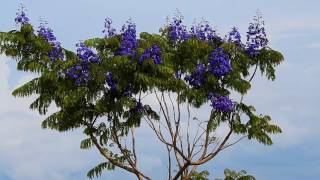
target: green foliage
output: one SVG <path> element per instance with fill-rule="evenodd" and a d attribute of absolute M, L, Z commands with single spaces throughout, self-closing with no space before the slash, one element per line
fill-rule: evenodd
<path fill-rule="evenodd" d="M 256 178 L 254 176 L 250 175 L 249 176 L 245 170 L 242 170 L 238 172 L 230 169 L 229 169 L 225 169 L 224 172 L 224 176 L 225 174 L 224 180 L 256 180 Z M 208 178 L 210 173 L 208 171 L 204 170 L 205 171 L 198 172 L 194 172 L 190 178 L 192 180 L 209 180 L 209 178 Z M 223 180 L 218 178 L 217 178 L 214 180 Z"/>
<path fill-rule="evenodd" d="M 241 172 L 237 172 L 233 170 L 227 169 L 225 169 L 224 172 L 225 177 L 224 180 L 255 180 L 255 177 L 251 176 L 252 175 L 247 175 L 247 172 L 244 170 L 239 171 Z"/>
<path fill-rule="evenodd" d="M 93 145 L 92 139 L 91 138 L 87 138 L 87 139 L 82 140 L 80 144 L 80 148 L 83 149 L 90 149 Z"/>
<path fill-rule="evenodd" d="M 259 116 L 254 114 L 255 109 L 251 106 L 248 106 L 242 103 L 238 105 L 238 109 L 242 112 L 249 118 L 248 122 L 241 124 L 239 115 L 236 115 L 237 117 L 234 124 L 233 125 L 236 133 L 245 134 L 247 134 L 249 139 L 253 138 L 257 140 L 257 141 L 266 145 L 272 145 L 272 141 L 268 134 L 272 134 L 281 133 L 281 131 L 280 127 L 276 126 L 277 125 L 270 124 L 271 119 L 269 116 L 265 115 L 259 115 Z"/>
<path fill-rule="evenodd" d="M 103 170 L 107 169 L 108 170 L 114 170 L 115 168 L 115 166 L 110 162 L 103 162 L 99 164 L 90 170 L 88 171 L 87 176 L 87 177 L 91 179 L 95 177 L 99 177 L 102 174 Z M 121 163 L 125 162 L 125 157 L 123 156 L 119 156 L 116 154 L 111 153 L 113 152 L 109 152 L 110 154 L 116 162 L 120 162 Z"/>
<path fill-rule="evenodd" d="M 209 172 L 205 170 L 203 171 L 202 171 L 198 173 L 199 172 L 194 172 L 190 178 L 190 180 L 210 180 L 208 179 L 209 173 Z"/>
<path fill-rule="evenodd" d="M 104 162 L 99 164 L 89 171 L 88 170 L 87 177 L 91 179 L 95 177 L 99 177 L 102 173 L 104 169 L 110 170 L 114 170 L 115 166 L 112 163 L 108 162 Z"/>

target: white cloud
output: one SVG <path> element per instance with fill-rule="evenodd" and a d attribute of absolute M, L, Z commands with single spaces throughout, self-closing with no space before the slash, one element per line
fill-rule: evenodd
<path fill-rule="evenodd" d="M 9 88 L 8 81 L 10 74 L 10 69 L 7 63 L 8 59 L 0 55 L 0 100 L 0 120 L 1 124 L 0 129 L 0 139 L 1 143 L 0 150 L 0 175 L 5 175 L 13 179 L 70 179 L 73 172 L 81 172 L 84 177 L 85 173 L 80 170 L 87 169 L 95 163 L 97 156 L 92 156 L 92 153 L 88 153 L 79 149 L 79 143 L 82 137 L 79 131 L 61 134 L 57 132 L 41 129 L 40 123 L 44 117 L 39 115 L 35 112 L 31 112 L 28 107 L 33 98 L 14 98 L 11 94 L 13 89 Z M 30 79 L 31 76 L 21 78 L 18 82 L 20 85 Z"/>
<path fill-rule="evenodd" d="M 14 97 L 11 94 L 11 93 L 13 89 L 10 89 L 8 79 L 9 79 L 10 71 L 9 67 L 6 62 L 10 59 L 0 55 L 0 82 L 1 80 L 0 89 L 0 97 L 1 101 L 0 106 L 0 113 L 10 112 L 20 110 L 18 111 L 27 112 L 28 110 L 28 104 L 30 101 L 30 99 L 23 98 L 18 100 Z M 20 85 L 30 79 L 31 76 L 29 76 L 24 78 L 19 81 L 19 85 Z"/>

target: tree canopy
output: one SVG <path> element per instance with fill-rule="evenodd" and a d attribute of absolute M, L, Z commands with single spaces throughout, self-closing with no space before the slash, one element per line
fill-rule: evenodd
<path fill-rule="evenodd" d="M 220 151 L 232 145 L 226 143 L 232 134 L 238 134 L 249 139 L 254 139 L 266 145 L 272 145 L 270 134 L 282 132 L 279 127 L 271 123 L 271 116 L 257 114 L 253 105 L 244 104 L 243 98 L 249 91 L 252 85 L 252 80 L 258 71 L 269 80 L 275 80 L 275 69 L 283 60 L 283 55 L 269 47 L 263 21 L 259 13 L 249 27 L 246 35 L 247 41 L 242 43 L 241 35 L 235 26 L 225 37 L 219 36 L 215 29 L 206 21 L 195 24 L 189 29 L 182 23 L 183 18 L 177 14 L 170 23 L 160 29 L 159 34 L 152 34 L 144 31 L 137 36 L 135 23 L 131 20 L 127 21 L 118 33 L 113 27 L 111 19 L 107 18 L 105 22 L 104 36 L 85 40 L 80 42 L 76 45 L 76 52 L 63 48 L 55 36 L 52 29 L 48 27 L 46 23 L 41 23 L 37 29 L 32 24 L 22 8 L 17 14 L 15 21 L 20 25 L 20 29 L 7 32 L 0 32 L 0 52 L 16 60 L 18 70 L 34 73 L 38 76 L 15 90 L 12 94 L 18 97 L 37 95 L 36 99 L 30 104 L 30 108 L 37 111 L 41 114 L 46 114 L 50 105 L 55 104 L 59 109 L 43 120 L 42 127 L 56 130 L 61 132 L 81 128 L 88 138 L 82 141 L 80 147 L 85 150 L 95 146 L 106 160 L 87 173 L 89 177 L 99 176 L 103 169 L 112 169 L 118 167 L 134 174 L 140 179 L 151 179 L 137 167 L 137 156 L 134 148 L 130 148 L 124 145 L 123 140 L 128 138 L 133 145 L 140 142 L 135 140 L 134 129 L 139 127 L 142 122 L 147 123 L 154 132 L 156 136 L 168 149 L 169 158 L 174 155 L 177 159 L 173 166 L 169 165 L 168 179 L 190 179 L 198 166 L 207 162 L 217 155 Z M 188 108 L 199 109 L 205 106 L 212 106 L 211 111 L 207 112 L 208 118 L 199 123 L 200 131 L 196 133 L 194 140 L 201 139 L 203 143 L 200 153 L 196 154 L 197 146 L 190 144 L 189 134 L 180 137 L 182 124 L 190 121 L 182 117 L 180 108 Z M 221 124 L 227 124 L 229 129 L 226 135 L 219 143 L 213 133 Z M 167 136 L 163 136 L 159 125 L 162 120 L 167 128 Z M 156 107 L 144 101 L 149 95 L 158 103 Z M 239 94 L 242 98 L 238 101 L 230 98 L 231 93 Z M 217 144 L 216 148 L 209 148 L 213 143 Z M 187 140 L 181 140 L 184 136 Z"/>

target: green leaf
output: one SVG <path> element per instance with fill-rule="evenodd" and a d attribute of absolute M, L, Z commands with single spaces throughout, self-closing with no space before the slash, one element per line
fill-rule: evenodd
<path fill-rule="evenodd" d="M 89 171 L 88 170 L 87 177 L 91 179 L 92 179 L 92 178 L 101 176 L 102 173 L 104 169 L 110 170 L 114 170 L 115 166 L 112 163 L 108 162 L 103 162 L 99 164 L 93 168 Z"/>

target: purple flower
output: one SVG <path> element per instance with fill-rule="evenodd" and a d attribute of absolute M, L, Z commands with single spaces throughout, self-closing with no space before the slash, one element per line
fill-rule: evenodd
<path fill-rule="evenodd" d="M 77 48 L 77 54 L 79 58 L 80 58 L 82 62 L 88 63 L 89 62 L 96 63 L 100 62 L 100 60 L 98 56 L 93 50 L 88 47 L 82 42 L 79 43 L 75 45 L 79 48 Z"/>
<path fill-rule="evenodd" d="M 22 5 L 21 5 L 16 14 L 15 22 L 18 24 L 25 25 L 25 24 L 29 24 L 29 19 L 26 15 L 24 6 Z"/>
<path fill-rule="evenodd" d="M 247 46 L 246 51 L 247 55 L 251 58 L 257 57 L 260 53 L 258 49 L 260 48 L 255 44 L 250 44 L 248 45 Z"/>
<path fill-rule="evenodd" d="M 38 36 L 42 37 L 43 38 L 50 44 L 52 48 L 48 53 L 48 57 L 53 61 L 58 60 L 56 59 L 64 60 L 64 54 L 62 48 L 60 44 L 61 43 L 57 41 L 56 38 L 53 33 L 53 30 L 45 26 L 45 23 L 41 23 L 37 30 Z"/>
<path fill-rule="evenodd" d="M 122 32 L 121 38 L 120 47 L 116 54 L 122 56 L 128 56 L 132 57 L 135 56 L 136 52 L 137 45 L 136 32 L 136 26 L 130 19 L 128 22 L 127 20 L 127 25 L 123 25 L 122 28 L 121 32 Z"/>
<path fill-rule="evenodd" d="M 184 79 L 192 86 L 197 88 L 203 85 L 206 81 L 205 76 L 204 76 L 207 70 L 205 66 L 202 64 L 198 64 L 195 71 L 190 75 L 186 75 Z"/>
<path fill-rule="evenodd" d="M 190 34 L 191 36 L 196 38 L 200 40 L 206 41 L 206 40 L 208 41 L 216 39 L 220 39 L 220 37 L 218 37 L 215 30 L 209 25 L 208 21 L 202 21 L 196 25 L 193 25 L 191 28 Z"/>
<path fill-rule="evenodd" d="M 71 67 L 67 69 L 66 74 L 69 77 L 73 79 L 75 79 L 76 86 L 77 84 L 78 86 L 82 84 L 82 83 L 86 84 L 89 80 L 90 76 L 89 78 L 89 71 L 87 67 L 79 65 L 78 65 Z"/>
<path fill-rule="evenodd" d="M 235 107 L 235 103 L 230 99 L 226 96 L 222 96 L 218 94 L 210 93 L 209 92 L 208 98 L 211 102 L 211 106 L 215 109 L 221 112 L 225 112 L 224 113 L 233 111 Z"/>
<path fill-rule="evenodd" d="M 169 23 L 168 28 L 168 33 L 167 35 L 170 40 L 174 43 L 176 43 L 188 40 L 190 37 L 190 36 L 186 28 L 186 26 L 182 25 L 182 21 L 183 17 L 178 13 L 174 18 L 173 16 L 173 21 Z"/>
<path fill-rule="evenodd" d="M 177 79 L 181 79 L 181 77 L 183 73 L 180 69 L 179 71 L 175 72 L 174 77 Z"/>
<path fill-rule="evenodd" d="M 115 29 L 111 26 L 112 24 L 112 20 L 110 18 L 106 18 L 104 24 L 104 30 L 102 31 L 105 35 L 106 39 L 108 37 L 112 37 L 116 35 L 116 29 Z"/>
<path fill-rule="evenodd" d="M 89 63 L 98 63 L 101 61 L 100 60 L 97 54 L 93 52 L 93 50 L 88 47 L 83 43 L 82 42 L 77 44 L 76 43 L 77 49 L 77 56 L 78 56 L 80 60 L 81 61 L 74 66 L 66 70 L 66 75 L 75 80 L 76 85 L 87 84 L 91 77 L 90 78 L 89 67 Z"/>
<path fill-rule="evenodd" d="M 209 56 L 209 71 L 214 74 L 217 78 L 219 78 L 226 75 L 233 70 L 232 69 L 232 68 L 229 61 L 228 55 L 224 53 L 223 49 L 221 47 L 217 47 Z"/>
<path fill-rule="evenodd" d="M 52 44 L 52 48 L 54 48 L 48 53 L 48 57 L 52 60 L 51 61 L 57 60 L 55 59 L 59 59 L 63 61 L 65 57 L 61 46 L 59 42 L 54 42 L 56 43 Z"/>
<path fill-rule="evenodd" d="M 53 33 L 53 30 L 47 27 L 46 28 L 46 23 L 41 23 L 40 26 L 39 26 L 37 31 L 39 36 L 43 37 L 47 42 L 52 42 L 56 41 L 56 38 Z"/>
<path fill-rule="evenodd" d="M 160 64 L 161 62 L 161 50 L 158 46 L 154 44 L 155 45 L 153 45 L 149 48 L 146 49 L 142 54 L 139 59 L 139 62 L 140 64 L 143 63 L 144 60 L 148 59 L 152 59 L 155 65 L 156 64 Z"/>
<path fill-rule="evenodd" d="M 231 31 L 230 31 L 226 37 L 226 41 L 228 42 L 232 42 L 238 45 L 242 46 L 241 37 L 240 32 L 239 32 L 237 27 L 233 27 Z"/>
<path fill-rule="evenodd" d="M 260 14 L 256 14 L 258 15 L 254 17 L 254 22 L 249 24 L 247 35 L 246 51 L 249 57 L 253 58 L 259 55 L 260 54 L 259 50 L 260 50 L 268 45 L 268 39 L 267 39 L 265 30 L 264 25 L 264 20 L 263 22 L 262 17 Z"/>
<path fill-rule="evenodd" d="M 115 83 L 113 79 L 113 76 L 111 72 L 107 72 L 106 75 L 106 82 L 109 87 L 109 88 L 112 92 L 116 92 L 116 87 Z"/>

